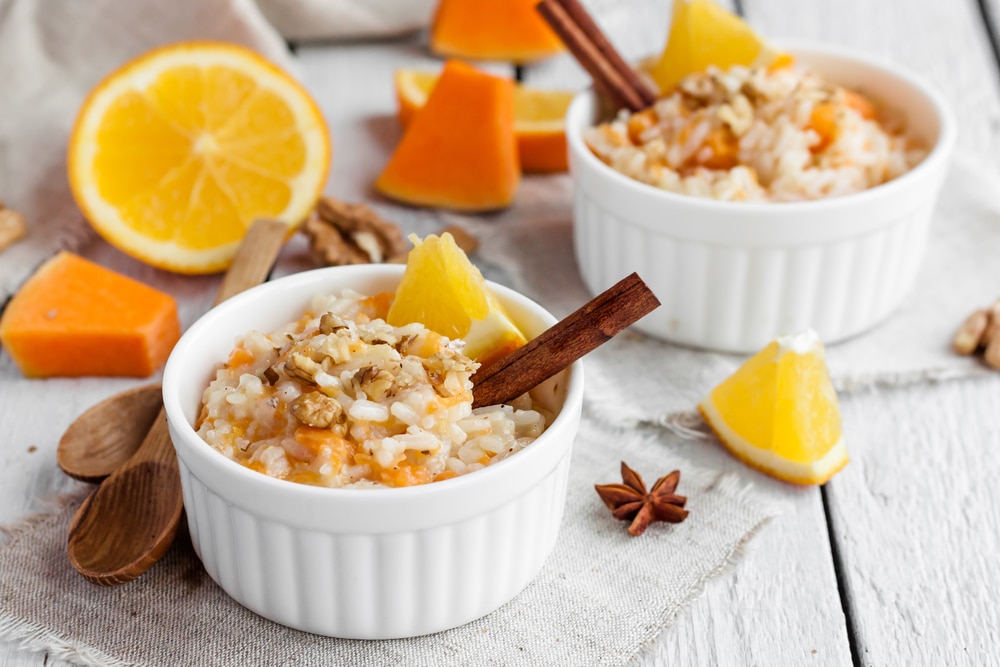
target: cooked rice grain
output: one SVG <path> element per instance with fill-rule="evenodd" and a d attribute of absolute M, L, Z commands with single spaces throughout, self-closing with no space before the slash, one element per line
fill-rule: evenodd
<path fill-rule="evenodd" d="M 204 393 L 198 433 L 209 444 L 229 458 L 272 477 L 322 486 L 365 488 L 418 485 L 475 471 L 522 450 L 543 432 L 548 420 L 526 394 L 509 405 L 472 409 L 472 384 L 470 379 L 478 365 L 462 353 L 463 343 L 437 335 L 418 323 L 396 328 L 384 322 L 378 304 L 386 302 L 347 291 L 340 295 L 318 296 L 303 318 L 268 334 L 253 331 L 240 338 L 229 358 Z"/>
<path fill-rule="evenodd" d="M 819 199 L 862 191 L 900 176 L 921 161 L 927 152 L 904 135 L 900 121 L 884 109 L 875 110 L 868 100 L 857 93 L 825 81 L 814 74 L 797 67 L 773 69 L 736 67 L 724 72 L 716 68 L 686 77 L 672 94 L 657 101 L 653 108 L 634 114 L 623 111 L 615 120 L 584 131 L 584 140 L 602 161 L 629 177 L 671 192 L 726 201 L 761 202 L 785 202 Z"/>

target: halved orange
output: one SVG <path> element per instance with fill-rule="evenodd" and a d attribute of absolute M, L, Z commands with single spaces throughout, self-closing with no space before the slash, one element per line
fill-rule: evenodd
<path fill-rule="evenodd" d="M 540 89 L 517 85 L 514 94 L 515 136 L 518 146 L 519 161 L 522 171 L 532 173 L 564 172 L 568 169 L 564 118 L 574 95 L 572 92 Z M 395 81 L 399 122 L 405 128 L 416 113 L 422 108 L 439 77 L 438 73 L 406 69 L 395 72 Z"/>
<path fill-rule="evenodd" d="M 827 481 L 849 461 L 842 434 L 841 419 L 837 397 L 826 368 L 824 347 L 815 332 L 809 330 L 773 341 L 712 391 L 698 406 L 699 411 L 725 446 L 738 458 L 753 467 L 785 481 L 801 484 L 821 484 Z"/>
<path fill-rule="evenodd" d="M 153 50 L 112 73 L 92 91 L 79 112 L 69 143 L 68 166 L 70 185 L 77 203 L 96 230 L 117 248 L 153 266 L 182 273 L 211 273 L 227 267 L 252 220 L 264 216 L 282 220 L 294 228 L 309 215 L 325 184 L 331 157 L 330 136 L 318 107 L 300 84 L 258 54 L 233 44 L 189 41 Z"/>

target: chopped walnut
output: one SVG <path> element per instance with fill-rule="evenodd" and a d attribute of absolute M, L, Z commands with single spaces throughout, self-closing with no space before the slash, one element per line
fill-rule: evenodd
<path fill-rule="evenodd" d="M 27 229 L 23 216 L 16 211 L 6 208 L 4 202 L 0 199 L 0 250 L 4 249 L 26 235 Z"/>
<path fill-rule="evenodd" d="M 348 204 L 329 197 L 320 200 L 314 214 L 303 224 L 303 231 L 309 238 L 313 256 L 317 263 L 331 265 L 381 263 L 404 253 L 405 243 L 399 227 L 380 217 L 373 209 L 363 204 Z"/>
<path fill-rule="evenodd" d="M 395 375 L 385 370 L 380 370 L 374 366 L 367 366 L 358 370 L 352 379 L 352 386 L 355 392 L 363 391 L 369 399 L 377 401 L 382 400 L 391 393 Z"/>
<path fill-rule="evenodd" d="M 317 428 L 329 428 L 345 419 L 343 408 L 339 402 L 317 391 L 310 391 L 300 395 L 292 401 L 290 406 L 292 414 L 305 425 Z"/>
<path fill-rule="evenodd" d="M 341 330 L 347 328 L 347 326 L 341 318 L 329 312 L 321 316 L 319 325 L 319 329 L 322 334 L 327 335 Z"/>
<path fill-rule="evenodd" d="M 478 363 L 468 358 L 448 357 L 441 353 L 436 353 L 426 359 L 424 363 L 428 379 L 437 393 L 444 397 L 456 396 L 465 390 L 464 383 L 460 380 L 459 375 L 472 373 L 479 367 Z"/>
<path fill-rule="evenodd" d="M 293 351 L 289 356 L 285 363 L 285 372 L 288 376 L 296 378 L 311 384 L 316 384 L 315 378 L 317 374 L 324 372 L 322 366 L 307 355 Z"/>
<path fill-rule="evenodd" d="M 720 121 L 729 127 L 736 137 L 741 137 L 747 133 L 753 124 L 754 116 L 754 111 L 750 102 L 746 96 L 742 94 L 737 94 L 729 104 L 724 104 L 720 106 L 717 113 Z"/>

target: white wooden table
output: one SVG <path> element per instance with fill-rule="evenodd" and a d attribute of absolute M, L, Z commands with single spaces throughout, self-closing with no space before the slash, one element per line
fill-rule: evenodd
<path fill-rule="evenodd" d="M 713 580 L 701 596 L 663 633 L 649 664 L 792 665 L 982 665 L 1000 662 L 1000 485 L 993 483 L 1000 470 L 1000 373 L 993 377 L 853 395 L 843 398 L 845 427 L 851 436 L 852 463 L 823 489 L 789 490 L 794 506 L 755 538 L 735 570 Z M 959 150 L 1000 163 L 1000 50 L 991 36 L 1000 29 L 1000 0 L 737 0 L 734 6 L 767 36 L 843 45 L 889 57 L 928 77 L 953 100 L 960 121 Z M 347 45 L 298 45 L 303 76 L 330 121 L 336 156 L 327 192 L 352 201 L 377 198 L 370 188 L 394 141 L 392 71 L 432 60 L 417 39 Z M 36 500 L 72 486 L 55 465 L 55 448 L 62 431 L 84 408 L 139 381 L 99 379 L 31 381 L 22 378 L 4 353 L 0 357 L 0 429 L 5 445 L 0 452 L 0 523 L 10 523 L 34 509 Z M 669 17 L 670 0 L 594 0 L 588 3 L 628 57 L 638 57 L 659 49 Z M 180 301 L 183 324 L 188 326 L 210 303 L 219 279 L 174 276 L 145 267 L 97 240 L 82 250 L 85 256 L 172 293 Z M 542 86 L 577 87 L 586 79 L 568 58 L 558 58 L 526 69 L 525 80 Z M 50 658 L 0 643 L 0 665 L 52 665 Z M 286 273 L 306 268 L 301 238 L 286 248 L 276 272 Z M 438 213 L 399 210 L 400 217 L 442 225 Z M 555 191 L 565 192 L 566 177 L 550 177 Z"/>

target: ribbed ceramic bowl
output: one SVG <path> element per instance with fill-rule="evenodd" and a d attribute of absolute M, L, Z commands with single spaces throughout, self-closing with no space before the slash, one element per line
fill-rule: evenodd
<path fill-rule="evenodd" d="M 238 602 L 270 620 L 308 632 L 347 638 L 394 638 L 421 635 L 455 627 L 485 615 L 518 594 L 538 572 L 554 544 L 563 513 L 571 448 L 578 426 L 584 392 L 581 363 L 535 389 L 536 399 L 559 411 L 557 418 L 535 442 L 511 458 L 465 476 L 411 488 L 357 490 L 320 488 L 271 478 L 235 463 L 204 443 L 193 429 L 203 393 L 217 365 L 226 359 L 236 337 L 253 329 L 269 331 L 300 316 L 313 294 L 348 287 L 367 294 L 394 290 L 402 274 L 402 266 L 366 265 L 315 270 L 279 279 L 236 296 L 208 312 L 183 335 L 168 360 L 163 379 L 163 396 L 171 435 L 179 460 L 184 500 L 192 542 L 209 575 Z M 555 323 L 552 316 L 532 301 L 506 288 L 490 284 L 517 322 L 533 336 Z"/>
<path fill-rule="evenodd" d="M 931 149 L 924 160 L 904 176 L 861 193 L 801 203 L 750 204 L 716 201 L 663 191 L 631 179 L 611 169 L 592 154 L 583 141 L 581 131 L 597 122 L 595 97 L 589 90 L 578 95 L 569 109 L 566 122 L 571 173 L 574 181 L 574 244 L 582 278 L 595 295 L 635 270 L 658 296 L 663 305 L 635 325 L 648 334 L 679 343 L 731 352 L 753 352 L 776 336 L 812 327 L 829 343 L 861 333 L 890 315 L 913 285 L 924 255 L 931 216 L 955 140 L 956 122 L 941 96 L 919 79 L 894 66 L 862 56 L 828 48 L 790 47 L 798 62 L 836 82 L 868 92 L 905 115 L 907 132 Z"/>

